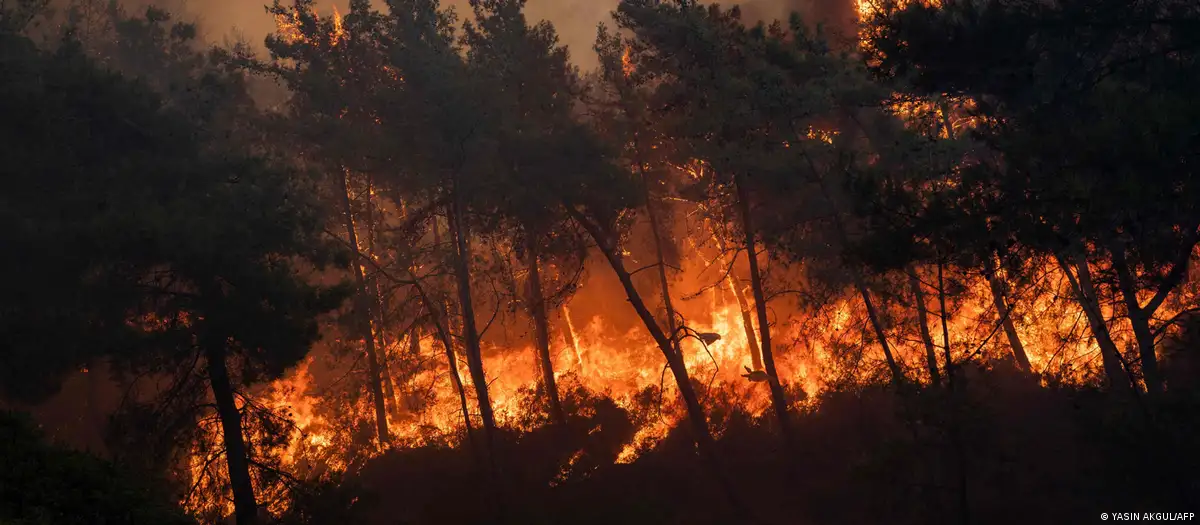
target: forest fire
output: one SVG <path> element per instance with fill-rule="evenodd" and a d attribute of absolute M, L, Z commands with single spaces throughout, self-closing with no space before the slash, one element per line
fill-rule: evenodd
<path fill-rule="evenodd" d="M 120 6 L 39 16 L 0 4 L 1 109 L 29 125 L 6 130 L 0 148 L 13 159 L 12 196 L 0 195 L 7 242 L 38 257 L 8 264 L 0 318 L 0 483 L 0 522 L 71 516 L 106 523 L 309 525 L 332 523 L 490 524 L 961 523 L 1070 522 L 1102 503 L 1174 510 L 1196 492 L 1200 321 L 1200 186 L 1195 179 L 1200 43 L 1175 28 L 1196 26 L 1200 12 L 1182 0 L 1136 3 L 901 0 L 831 0 L 774 21 L 764 0 L 737 9 L 688 1 L 620 0 L 594 36 L 596 68 L 581 66 L 550 23 L 531 20 L 523 0 L 473 0 L 461 11 L 430 0 L 352 1 L 344 11 L 309 0 L 273 1 L 263 51 L 239 44 L 203 51 L 196 28 L 155 7 L 131 17 Z M 14 415 L 58 392 L 69 424 L 43 429 Z M 50 442 L 88 424 L 87 453 L 65 452 Z M 48 44 L 40 22 L 62 30 L 62 43 Z"/>
<path fill-rule="evenodd" d="M 572 380 L 592 392 L 602 393 L 628 409 L 634 396 L 648 388 L 663 387 L 667 408 L 659 419 L 640 429 L 622 452 L 619 461 L 632 461 L 683 418 L 681 411 L 669 409 L 674 392 L 662 376 L 664 366 L 651 339 L 638 326 L 622 333 L 600 315 L 582 322 L 570 318 L 570 303 L 563 306 L 564 326 L 572 333 L 555 336 L 555 377 L 561 381 Z M 1048 265 L 1037 274 L 1033 301 L 1015 300 L 1012 307 L 1027 312 L 1013 322 L 1038 377 L 1079 384 L 1092 382 L 1100 371 L 1098 345 L 1083 334 L 1082 313 L 1064 302 L 1066 284 L 1056 268 Z M 688 368 L 694 376 L 713 388 L 733 388 L 745 411 L 760 417 L 770 404 L 765 385 L 746 377 L 754 363 L 740 306 L 734 297 L 736 280 L 730 279 L 722 286 L 708 286 L 708 291 L 691 301 L 679 301 L 685 311 L 699 312 L 687 322 L 696 332 L 720 335 L 715 341 L 688 340 L 685 344 Z M 817 399 L 827 383 L 862 384 L 872 382 L 872 368 L 860 368 L 847 375 L 831 357 L 835 349 L 851 345 L 870 347 L 863 339 L 867 316 L 860 302 L 841 299 L 815 313 L 781 323 L 789 349 L 782 352 L 780 369 L 784 382 L 804 388 L 809 404 Z M 303 456 L 320 457 L 332 444 L 330 423 L 318 415 L 322 399 L 308 371 L 311 359 L 265 389 L 264 400 L 272 408 L 289 410 L 296 424 L 284 456 L 294 466 Z M 982 355 L 989 361 L 1011 360 L 996 321 L 996 312 L 985 280 L 977 279 L 956 296 L 962 299 L 947 322 L 955 359 L 970 360 Z M 536 354 L 533 346 L 509 347 L 493 343 L 486 345 L 484 362 L 489 374 L 489 389 L 499 422 L 522 430 L 519 397 L 538 389 Z M 434 390 L 435 404 L 390 421 L 397 446 L 427 446 L 430 426 L 442 437 L 459 434 L 464 425 L 448 374 L 431 369 L 410 380 Z M 913 372 L 921 370 L 922 351 L 917 343 L 896 340 L 897 353 Z M 712 271 L 701 258 L 686 263 L 684 280 L 701 281 L 699 276 Z M 427 336 L 419 344 L 436 356 L 438 342 Z M 899 320 L 909 315 L 901 305 L 894 305 L 888 316 Z M 355 418 L 371 420 L 370 406 L 361 405 Z M 1132 344 L 1126 332 L 1113 334 L 1120 346 Z M 328 467 L 341 470 L 346 465 L 334 463 Z M 219 431 L 213 427 L 213 439 L 219 439 Z M 1178 312 L 1163 311 L 1168 318 Z M 814 324 L 822 330 L 809 331 Z"/>
<path fill-rule="evenodd" d="M 556 337 L 555 376 L 561 381 L 573 381 L 591 391 L 608 395 L 620 405 L 629 407 L 634 395 L 652 387 L 664 387 L 668 406 L 673 395 L 670 382 L 663 383 L 663 366 L 653 342 L 643 331 L 635 327 L 624 333 L 614 333 L 613 326 L 598 316 L 586 321 L 572 336 L 573 345 L 563 336 Z M 761 414 L 768 401 L 764 386 L 746 380 L 743 371 L 752 365 L 738 304 L 715 286 L 707 295 L 704 309 L 711 313 L 710 319 L 691 322 L 696 332 L 723 334 L 720 339 L 707 344 L 695 339 L 685 345 L 689 368 L 697 377 L 713 384 L 735 386 L 744 391 L 745 408 L 755 415 Z M 538 366 L 534 347 L 506 347 L 490 344 L 485 347 L 485 366 L 489 373 L 489 389 L 499 422 L 520 428 L 520 395 L 537 389 Z M 268 388 L 268 405 L 292 411 L 297 427 L 286 454 L 294 462 L 303 448 L 316 453 L 330 443 L 328 423 L 315 414 L 321 402 L 306 362 Z M 402 420 L 390 419 L 394 441 L 411 447 L 429 444 L 422 436 L 433 426 L 443 436 L 456 435 L 464 425 L 447 372 L 432 370 L 410 379 L 413 383 L 431 385 L 437 404 L 424 406 L 420 414 L 408 414 Z M 661 422 L 644 431 L 661 435 L 678 421 L 680 414 L 668 411 Z M 651 438 L 644 432 L 622 457 L 632 459 L 633 449 L 649 446 Z M 437 355 L 437 344 L 432 337 L 421 340 L 421 347 Z M 816 386 L 815 377 L 792 374 L 799 381 Z M 373 417 L 364 404 L 358 417 L 368 420 Z M 563 325 L 574 327 L 574 320 Z"/>
<path fill-rule="evenodd" d="M 662 388 L 660 413 L 639 428 L 615 460 L 627 464 L 654 446 L 685 417 L 670 381 L 664 380 L 664 365 L 651 338 L 638 326 L 623 332 L 601 315 L 588 319 L 565 318 L 562 326 L 572 332 L 554 337 L 555 378 L 564 383 L 572 382 L 610 398 L 624 409 L 635 410 L 636 395 L 649 389 Z M 781 321 L 777 328 L 788 343 L 777 357 L 783 382 L 800 388 L 807 394 L 796 406 L 812 408 L 827 385 L 868 384 L 876 380 L 877 368 L 859 365 L 849 370 L 831 357 L 855 346 L 868 355 L 874 352 L 866 330 L 867 316 L 860 301 L 840 299 L 818 311 Z M 754 365 L 741 308 L 735 298 L 735 278 L 714 287 L 688 302 L 676 297 L 682 311 L 689 312 L 688 325 L 698 333 L 718 334 L 720 338 L 706 343 L 694 337 L 683 344 L 688 368 L 695 379 L 713 390 L 730 389 L 742 410 L 759 418 L 770 408 L 770 397 L 765 383 L 748 377 Z M 1093 382 L 1100 371 L 1097 345 L 1082 334 L 1081 315 L 1062 300 L 1064 283 L 1049 266 L 1039 275 L 1041 290 L 1032 302 L 1016 299 L 1012 307 L 1026 313 L 1014 322 L 1036 374 L 1046 380 L 1082 384 Z M 296 424 L 284 456 L 289 467 L 320 457 L 333 471 L 347 468 L 331 448 L 337 428 L 319 415 L 324 401 L 308 370 L 312 358 L 266 389 L 267 404 L 291 412 Z M 433 369 L 409 379 L 432 390 L 434 402 L 413 413 L 395 414 L 389 420 L 393 440 L 387 447 L 421 447 L 462 436 L 463 420 L 451 381 L 445 370 Z M 985 280 L 977 279 L 956 295 L 959 301 L 948 322 L 954 360 L 1010 361 L 1011 357 L 996 322 L 996 312 Z M 489 391 L 499 424 L 522 431 L 534 430 L 522 426 L 522 396 L 538 390 L 538 364 L 533 346 L 506 346 L 486 343 L 484 364 L 489 376 Z M 896 354 L 912 374 L 921 373 L 922 350 L 916 341 L 904 342 L 902 333 L 895 333 Z M 715 273 L 702 257 L 686 261 L 680 281 L 703 282 L 702 275 Z M 365 422 L 374 418 L 368 403 L 360 403 L 351 417 Z M 434 337 L 424 337 L 419 345 L 435 359 L 440 351 Z M 900 320 L 910 315 L 899 303 L 889 310 L 888 317 Z M 867 355 L 863 362 L 880 362 L 881 358 Z M 572 302 L 561 308 L 569 316 Z M 587 291 L 581 291 L 579 301 L 586 301 Z M 219 430 L 213 427 L 213 439 L 219 439 Z M 402 407 L 401 399 L 389 399 Z"/>
<path fill-rule="evenodd" d="M 1048 263 L 1032 274 L 1027 296 L 1000 297 L 986 278 L 959 273 L 950 286 L 938 276 L 912 274 L 913 284 L 943 297 L 940 311 L 916 319 L 934 333 L 944 330 L 942 344 L 947 362 L 1028 362 L 1032 373 L 1046 381 L 1088 384 L 1100 377 L 1099 346 L 1081 332 L 1082 309 L 1063 298 L 1071 294 L 1057 266 Z M 761 419 L 771 407 L 770 376 L 765 373 L 749 284 L 738 276 L 745 268 L 730 264 L 727 249 L 713 250 L 712 241 L 722 242 L 710 218 L 691 225 L 686 218 L 671 227 L 678 242 L 690 246 L 692 253 L 676 270 L 667 288 L 677 288 L 671 301 L 690 335 L 679 342 L 689 375 L 702 386 L 700 392 L 728 391 L 736 408 Z M 641 326 L 628 327 L 603 315 L 574 319 L 571 310 L 609 292 L 608 285 L 585 286 L 560 307 L 560 333 L 551 333 L 553 378 L 561 384 L 572 384 L 610 399 L 632 413 L 645 392 L 658 392 L 656 415 L 644 420 L 615 458 L 617 464 L 633 463 L 688 417 L 654 339 Z M 785 312 L 774 319 L 778 381 L 801 393 L 790 408 L 814 411 L 824 389 L 877 383 L 884 360 L 873 351 L 868 306 L 852 294 L 836 294 L 816 307 L 776 299 L 772 306 Z M 465 422 L 455 380 L 461 377 L 463 393 L 475 390 L 468 365 L 458 360 L 445 369 L 443 341 L 416 331 L 389 334 L 373 320 L 379 342 L 391 340 L 425 355 L 420 359 L 437 364 L 414 373 L 389 369 L 396 359 L 385 355 L 381 381 L 387 382 L 387 441 L 357 452 L 356 465 L 389 449 L 461 444 L 465 431 L 482 425 L 477 410 Z M 312 357 L 266 388 L 262 397 L 271 409 L 289 414 L 294 426 L 287 437 L 282 465 L 298 474 L 318 461 L 321 468 L 340 473 L 351 466 L 336 443 L 347 443 L 336 435 L 376 417 L 367 398 L 356 402 L 335 422 L 321 414 L 346 409 L 329 403 L 308 371 L 316 357 Z M 521 432 L 532 431 L 526 398 L 543 388 L 536 346 L 492 340 L 481 340 L 490 406 L 499 425 Z M 976 125 L 973 100 L 944 101 L 895 98 L 888 108 L 912 126 L 931 121 L 939 139 L 953 139 Z M 902 298 L 885 305 L 886 336 L 903 370 L 924 381 L 936 380 L 924 363 L 927 349 L 900 329 L 912 315 L 910 301 Z M 315 43 L 303 30 L 302 19 L 322 21 L 314 12 L 276 10 L 278 32 L 288 43 Z M 371 244 L 376 226 L 357 224 L 349 218 L 358 249 L 380 263 Z M 673 171 L 692 182 L 705 179 L 706 162 L 696 160 Z M 638 68 L 631 47 L 621 46 L 619 73 L 628 81 Z M 334 8 L 328 30 L 330 47 L 346 38 L 342 15 Z M 214 460 L 196 455 L 190 465 L 194 480 L 221 476 L 208 470 Z M 840 132 L 810 127 L 803 138 L 834 146 Z M 383 197 L 370 184 L 365 190 L 368 208 L 402 210 L 398 203 L 372 202 Z M 712 214 L 702 204 L 676 205 L 675 215 Z M 583 450 L 572 454 L 550 486 L 564 482 Z M 862 19 L 878 15 L 878 6 L 867 0 L 857 1 L 857 12 Z M 404 398 L 413 388 L 425 390 L 422 402 Z M 857 359 L 849 363 L 834 357 L 856 348 Z M 210 426 L 207 439 L 220 443 L 220 426 Z M 384 66 L 383 73 L 394 82 L 401 81 L 395 68 Z M 953 305 L 945 306 L 946 287 L 955 286 Z M 1118 345 L 1132 345 L 1126 334 L 1113 333 Z M 369 275 L 373 268 L 363 263 L 358 271 Z M 232 512 L 232 502 L 222 502 L 224 513 Z M 382 213 L 376 220 L 386 224 L 390 219 Z"/>

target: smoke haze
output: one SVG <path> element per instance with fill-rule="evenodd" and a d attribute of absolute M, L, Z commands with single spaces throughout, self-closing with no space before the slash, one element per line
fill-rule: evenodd
<path fill-rule="evenodd" d="M 585 70 L 596 66 L 596 57 L 592 49 L 598 24 L 611 22 L 610 14 L 617 6 L 620 0 L 528 0 L 527 15 L 531 21 L 548 20 L 553 23 L 563 44 L 568 46 L 575 62 Z M 217 42 L 227 38 L 241 38 L 256 46 L 261 46 L 264 36 L 273 29 L 273 21 L 264 8 L 265 0 L 193 0 L 185 5 L 186 11 L 199 19 L 208 38 Z M 823 22 L 835 31 L 843 33 L 852 24 L 854 13 L 851 0 L 751 0 L 740 3 L 747 23 L 784 19 L 793 11 L 800 12 L 808 22 Z M 344 13 L 348 8 L 349 0 L 337 0 L 333 2 L 318 2 L 318 9 L 326 14 L 334 4 Z M 443 0 L 443 4 L 452 6 L 463 16 L 471 11 L 467 0 Z M 721 2 L 733 6 L 736 2 Z"/>

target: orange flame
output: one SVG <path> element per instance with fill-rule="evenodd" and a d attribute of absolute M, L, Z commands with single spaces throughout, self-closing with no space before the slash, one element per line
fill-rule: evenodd
<path fill-rule="evenodd" d="M 333 8 L 333 30 L 330 35 L 330 46 L 337 46 L 346 36 L 343 24 L 343 18 L 335 5 Z"/>
<path fill-rule="evenodd" d="M 274 14 L 277 33 L 284 41 L 292 44 L 300 42 L 311 43 L 305 35 L 302 28 L 301 11 L 297 9 L 291 9 L 285 14 Z M 332 24 L 328 37 L 330 47 L 337 47 L 346 37 L 343 18 L 335 5 L 332 10 L 330 20 Z M 316 17 L 316 13 L 302 13 L 310 15 Z"/>
<path fill-rule="evenodd" d="M 636 70 L 636 66 L 633 62 L 632 57 L 632 51 L 631 47 L 627 46 L 624 49 L 621 59 L 622 69 L 623 75 L 627 78 L 631 77 Z"/>

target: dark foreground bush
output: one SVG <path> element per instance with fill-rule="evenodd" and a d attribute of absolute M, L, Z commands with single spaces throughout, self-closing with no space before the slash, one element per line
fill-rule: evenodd
<path fill-rule="evenodd" d="M 135 478 L 112 464 L 89 454 L 67 450 L 48 444 L 29 418 L 0 410 L 0 525 L 195 525 L 194 521 L 183 512 L 161 488 L 164 484 L 142 478 Z"/>

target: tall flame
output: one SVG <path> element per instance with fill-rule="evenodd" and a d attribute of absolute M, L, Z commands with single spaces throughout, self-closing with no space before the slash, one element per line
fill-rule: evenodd
<path fill-rule="evenodd" d="M 632 47 L 626 46 L 623 51 L 621 59 L 622 71 L 625 77 L 627 78 L 631 77 L 636 70 L 636 66 L 633 61 L 632 56 Z"/>
<path fill-rule="evenodd" d="M 330 35 L 330 46 L 336 46 L 346 37 L 342 16 L 335 5 L 333 8 L 333 13 L 332 17 L 333 21 L 333 30 Z"/>

